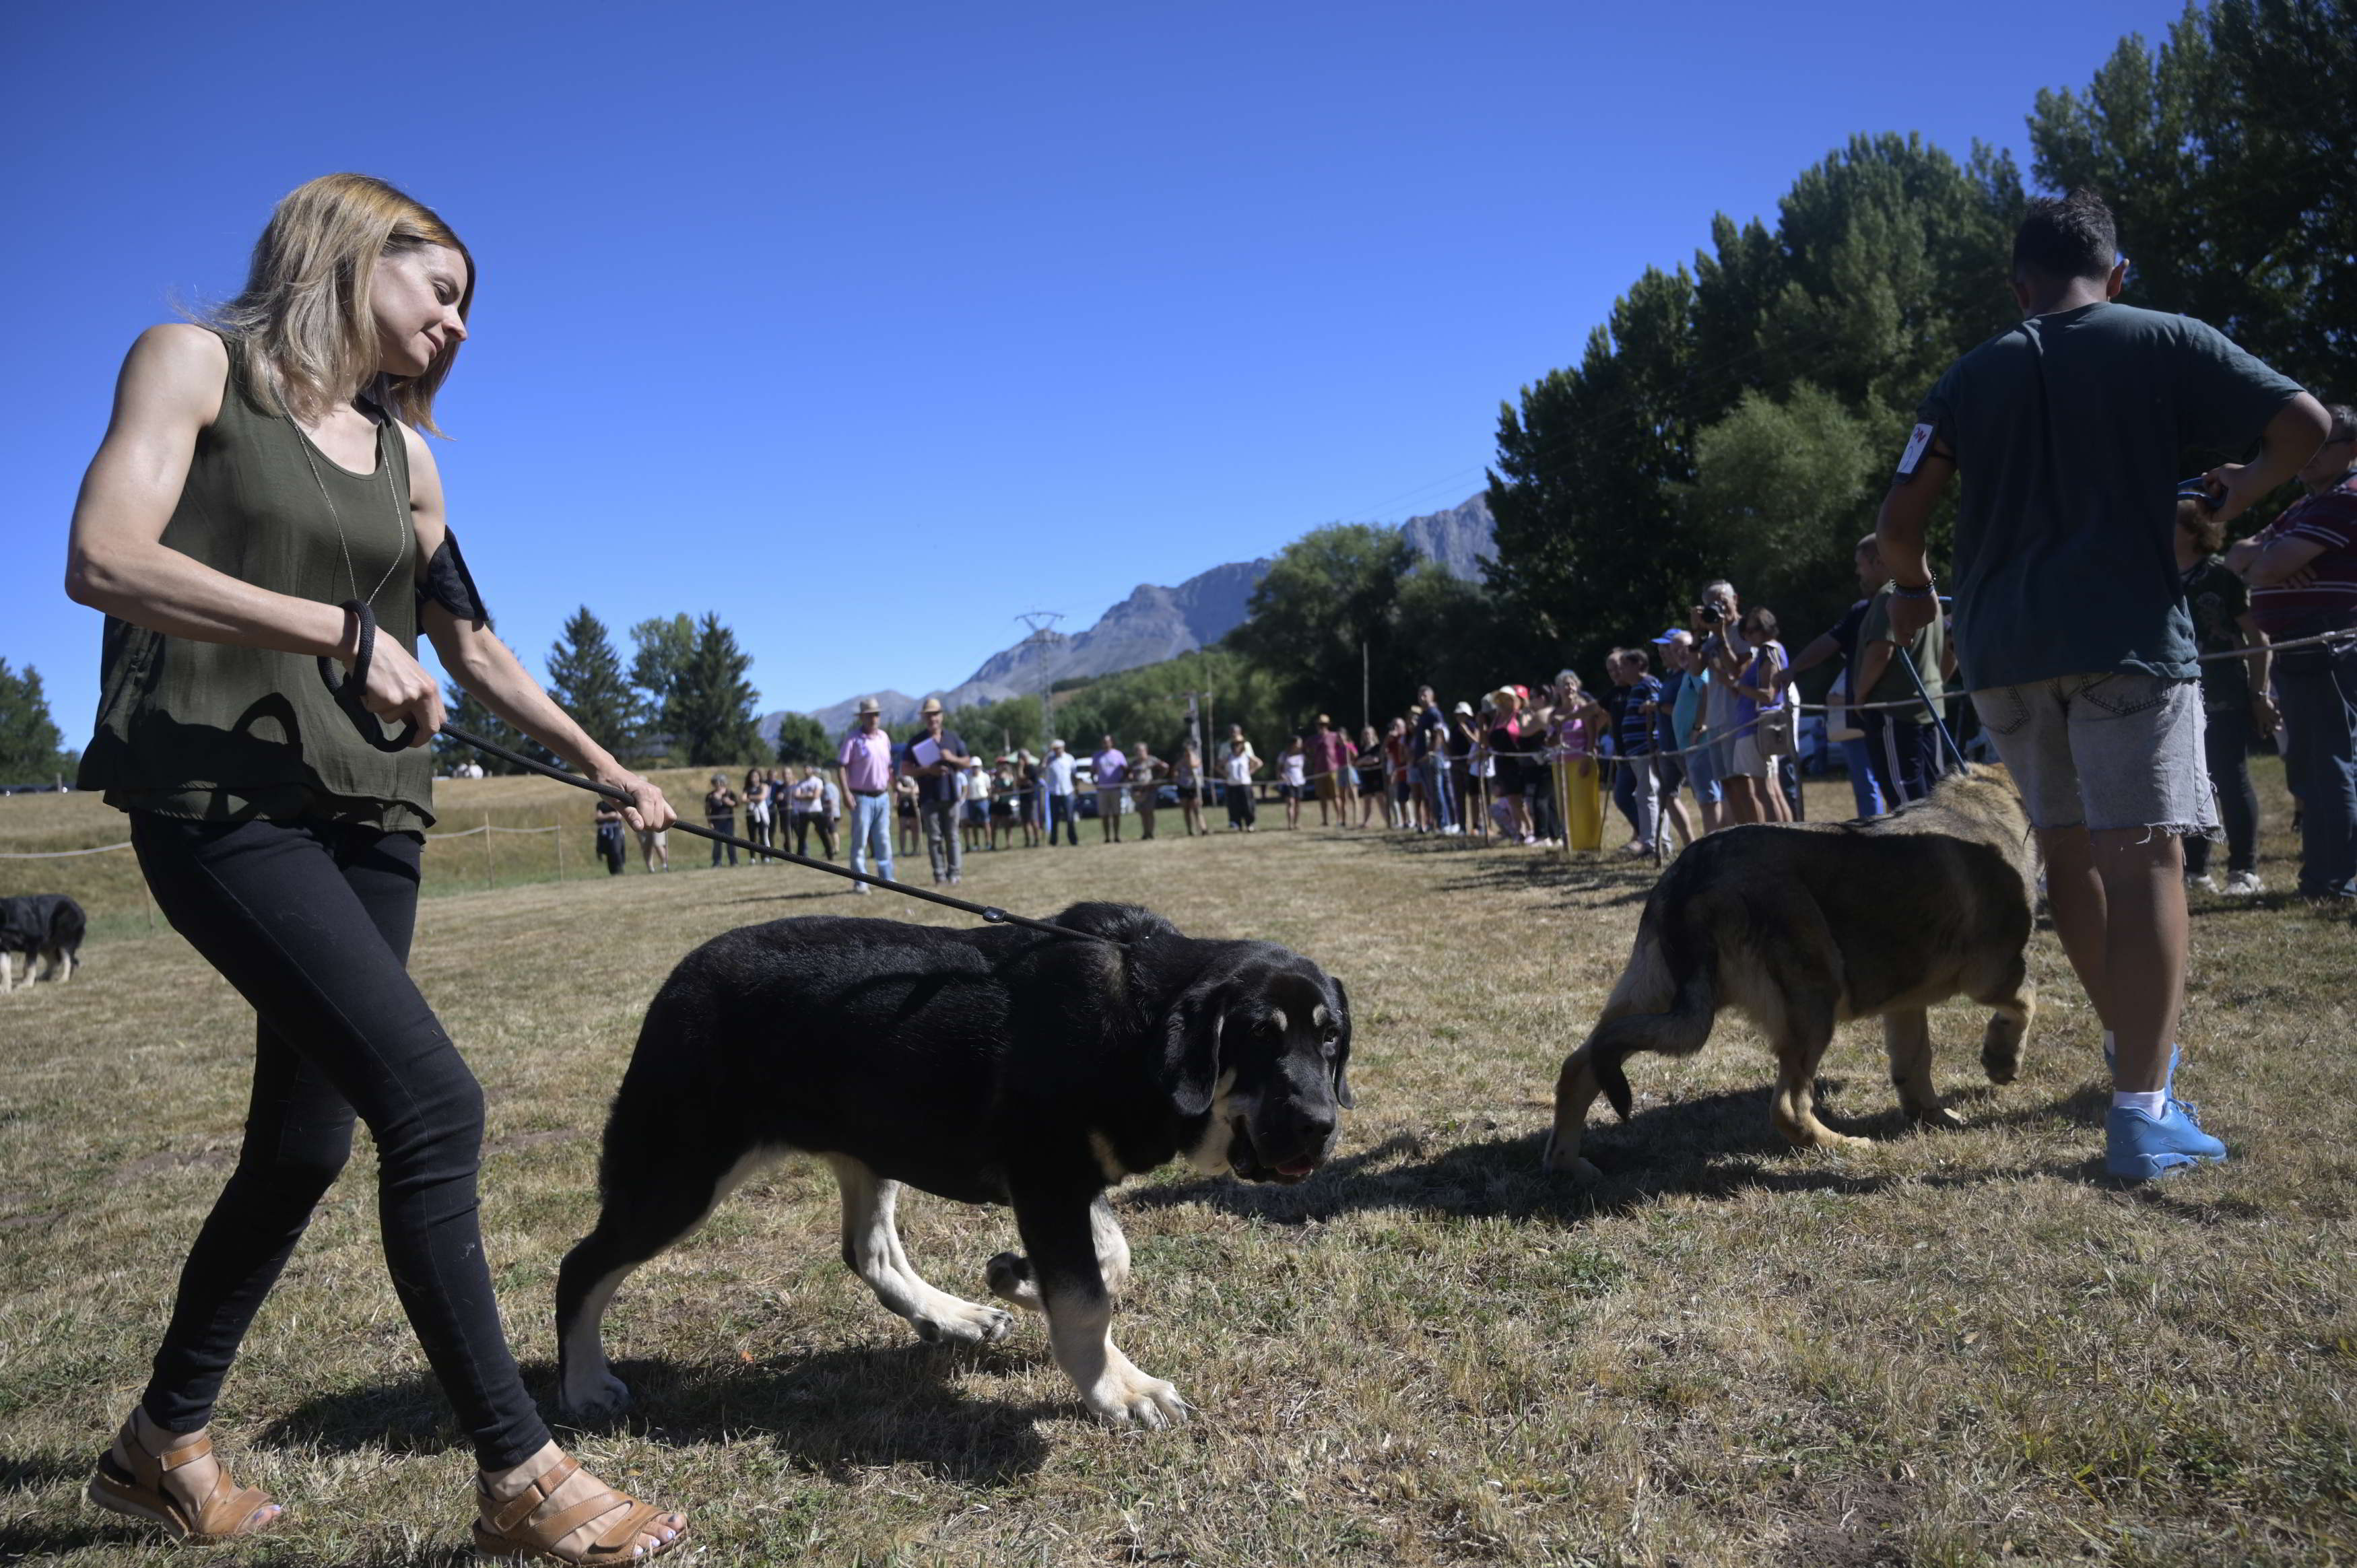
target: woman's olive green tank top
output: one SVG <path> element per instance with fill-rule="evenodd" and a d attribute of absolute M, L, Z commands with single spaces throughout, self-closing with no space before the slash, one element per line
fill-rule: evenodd
<path fill-rule="evenodd" d="M 108 616 L 104 624 L 100 710 L 79 779 L 117 808 L 214 821 L 319 817 L 391 831 L 421 831 L 431 823 L 431 756 L 424 747 L 386 754 L 369 745 L 326 689 L 312 656 L 166 636 Z M 240 344 L 226 338 L 231 363 L 218 418 L 199 436 L 180 498 L 161 542 L 229 575 L 274 592 L 330 604 L 367 598 L 378 617 L 380 634 L 414 653 L 416 644 L 415 550 L 404 442 L 389 416 L 379 425 L 374 472 L 357 475 L 336 465 L 277 409 L 260 403 L 246 384 Z"/>

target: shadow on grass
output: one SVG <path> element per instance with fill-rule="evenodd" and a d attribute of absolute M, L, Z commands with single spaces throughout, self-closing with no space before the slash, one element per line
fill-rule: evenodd
<path fill-rule="evenodd" d="M 795 1463 L 841 1480 L 877 1465 L 913 1463 L 947 1480 L 988 1487 L 1016 1483 L 1040 1468 L 1047 1451 L 1037 1421 L 1063 1412 L 1056 1405 L 1023 1406 L 968 1394 L 951 1385 L 952 1374 L 978 1366 L 1015 1364 L 1005 1351 L 908 1343 L 786 1354 L 751 1362 L 619 1361 L 613 1370 L 633 1391 L 633 1410 L 619 1423 L 664 1444 L 684 1446 L 738 1440 L 758 1432 Z M 399 1454 L 441 1453 L 467 1447 L 436 1383 L 428 1376 L 313 1398 L 270 1425 L 260 1442 L 342 1451 L 377 1447 Z M 562 1440 L 572 1428 L 554 1414 L 555 1368 L 542 1362 L 524 1367 L 525 1380 Z"/>
<path fill-rule="evenodd" d="M 2122 1189 L 2136 1201 L 2198 1223 L 2216 1225 L 2266 1217 L 2259 1208 L 2236 1199 L 2214 1200 L 2162 1183 L 2133 1187 L 2106 1176 L 2099 1152 L 2081 1160 L 1965 1172 L 1861 1173 L 1793 1150 L 1770 1128 L 1768 1088 L 1702 1095 L 1668 1105 L 1642 1106 L 1628 1123 L 1589 1123 L 1581 1150 L 1600 1175 L 1587 1183 L 1542 1169 L 1547 1130 L 1464 1142 L 1423 1160 L 1433 1141 L 1409 1133 L 1329 1162 L 1314 1179 L 1296 1187 L 1247 1184 L 1226 1178 L 1188 1179 L 1139 1189 L 1121 1201 L 1140 1209 L 1199 1204 L 1276 1224 L 1301 1224 L 1361 1211 L 1415 1210 L 1469 1218 L 1536 1219 L 1574 1227 L 1597 1215 L 1621 1215 L 1674 1194 L 1721 1199 L 1747 1190 L 1867 1195 L 1903 1185 L 1962 1187 L 2040 1176 Z M 1969 1136 L 1974 1131 L 2064 1123 L 2100 1130 L 2109 1092 L 2084 1087 L 2048 1104 L 1992 1112 L 1993 1090 L 1977 1084 L 1951 1090 L 1945 1098 L 1969 1119 L 1962 1131 L 1916 1130 L 1894 1104 L 1862 1116 L 1845 1113 L 1844 1099 L 1858 1097 L 1841 1079 L 1819 1083 L 1821 1120 L 1838 1132 L 1877 1139 Z"/>

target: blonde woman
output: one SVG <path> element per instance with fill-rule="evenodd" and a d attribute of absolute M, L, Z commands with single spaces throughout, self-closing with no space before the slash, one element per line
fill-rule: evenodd
<path fill-rule="evenodd" d="M 381 1233 L 396 1294 L 476 1452 L 477 1548 L 573 1563 L 653 1555 L 679 1541 L 686 1520 L 613 1492 L 557 1449 L 518 1376 L 499 1317 L 476 1209 L 483 1095 L 406 972 L 424 831 L 433 821 L 428 740 L 444 717 L 440 692 L 414 654 L 422 629 L 452 675 L 495 713 L 593 778 L 626 791 L 630 826 L 660 832 L 674 817 L 662 792 L 600 748 L 534 683 L 499 639 L 444 520 L 442 489 L 423 432 L 461 343 L 477 277 L 470 255 L 436 214 L 377 179 L 339 174 L 301 187 L 280 203 L 254 252 L 246 290 L 206 323 L 152 327 L 134 345 L 72 520 L 67 591 L 105 615 L 101 707 L 81 780 L 124 811 L 155 902 L 258 1013 L 253 1088 L 240 1162 L 190 1248 L 150 1381 L 89 1486 L 92 1502 L 199 1541 L 253 1534 L 278 1521 L 279 1504 L 231 1480 L 212 1453 L 206 1424 L 245 1330 L 348 1155 L 355 1119 L 369 1122 L 377 1147 Z M 417 726 L 408 749 L 377 749 L 322 685 L 320 663 L 365 664 L 366 725 Z"/>

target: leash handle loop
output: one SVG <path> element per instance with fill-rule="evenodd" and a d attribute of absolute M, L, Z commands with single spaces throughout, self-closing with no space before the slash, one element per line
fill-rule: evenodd
<path fill-rule="evenodd" d="M 365 601 L 350 598 L 339 607 L 357 619 L 356 655 L 348 675 L 339 677 L 334 658 L 321 655 L 317 660 L 320 675 L 332 697 L 352 721 L 364 740 L 377 749 L 391 754 L 408 749 L 417 738 L 418 725 L 414 718 L 407 722 L 397 736 L 386 736 L 380 720 L 366 707 L 364 700 L 378 628 L 374 611 Z"/>

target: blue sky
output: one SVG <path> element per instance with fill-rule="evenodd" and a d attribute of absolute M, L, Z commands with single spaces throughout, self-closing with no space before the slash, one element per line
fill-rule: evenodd
<path fill-rule="evenodd" d="M 1717 211 L 1770 217 L 1792 176 L 1857 131 L 1918 131 L 1962 156 L 1975 136 L 2027 153 L 2022 121 L 2040 86 L 2082 86 L 2125 32 L 2163 33 L 2174 4 L 1990 2 L 1964 18 L 1877 5 L 1649 6 L 1302 5 L 766 7 L 491 5 L 446 11 L 272 5 L 188 9 L 102 4 L 12 9 L 0 29 L 0 166 L 21 220 L 0 252 L 0 286 L 16 307 L 0 442 L 13 495 L 0 591 L 0 659 L 39 666 L 70 745 L 86 738 L 95 701 L 100 618 L 61 596 L 65 530 L 124 348 L 173 305 L 229 295 L 272 202 L 302 179 L 343 167 L 382 175 L 442 211 L 479 261 L 474 334 L 440 403 L 450 515 L 507 637 L 537 670 L 565 616 L 586 602 L 616 631 L 651 615 L 716 610 L 750 650 L 764 707 L 812 708 L 867 690 L 948 685 L 1020 634 L 1017 611 L 1060 609 L 1077 630 L 1142 582 L 1172 583 L 1337 520 L 1393 521 L 1457 503 L 1480 486 L 1501 399 L 1577 353 L 1587 331 L 1643 266 L 1690 257 Z"/>

